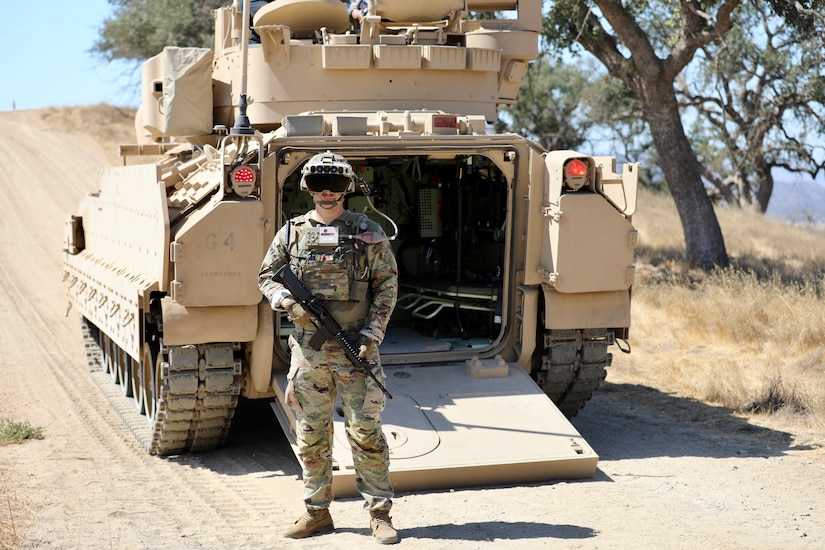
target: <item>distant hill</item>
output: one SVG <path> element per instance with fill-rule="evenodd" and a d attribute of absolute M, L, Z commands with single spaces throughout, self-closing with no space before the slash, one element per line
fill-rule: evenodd
<path fill-rule="evenodd" d="M 796 223 L 812 223 L 818 225 L 825 225 L 825 185 L 810 181 L 777 180 L 771 200 L 766 214 L 771 217 Z"/>

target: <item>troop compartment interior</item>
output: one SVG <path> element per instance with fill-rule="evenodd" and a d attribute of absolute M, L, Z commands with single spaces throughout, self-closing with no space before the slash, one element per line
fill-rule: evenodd
<path fill-rule="evenodd" d="M 350 211 L 363 212 L 381 225 L 392 240 L 399 271 L 399 296 L 381 351 L 384 364 L 426 361 L 429 354 L 443 360 L 452 352 L 466 357 L 467 351 L 489 352 L 502 341 L 507 324 L 503 317 L 511 234 L 508 212 L 512 205 L 512 185 L 494 160 L 512 162 L 515 156 L 499 148 L 495 154 L 478 150 L 430 153 L 385 153 L 345 155 L 359 178 L 363 178 L 372 193 L 368 200 L 358 188 L 346 198 L 345 205 Z M 300 170 L 295 170 L 284 179 L 281 191 L 283 222 L 314 208 L 311 195 L 299 189 Z M 280 317 L 280 333 L 283 350 L 292 326 L 285 314 Z"/>

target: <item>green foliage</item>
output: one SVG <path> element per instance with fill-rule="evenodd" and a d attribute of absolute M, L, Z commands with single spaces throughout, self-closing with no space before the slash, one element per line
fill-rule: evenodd
<path fill-rule="evenodd" d="M 682 93 L 684 119 L 692 128 L 688 136 L 703 168 L 703 175 L 716 186 L 726 188 L 722 196 L 729 202 L 760 202 L 764 209 L 772 184 L 755 181 L 776 165 L 792 171 L 804 171 L 813 176 L 824 169 L 821 151 L 817 152 L 815 144 L 821 144 L 825 121 L 822 109 L 825 86 L 822 32 L 824 0 L 807 0 L 795 3 L 788 0 L 769 0 L 771 8 L 756 0 L 749 0 L 734 10 L 734 26 L 722 39 L 705 44 L 676 83 Z M 633 65 L 641 35 L 635 37 L 637 49 L 632 52 L 624 40 L 632 36 L 633 27 L 643 30 L 643 37 L 659 59 L 665 60 L 686 39 L 685 32 L 695 34 L 709 31 L 712 20 L 704 18 L 720 7 L 720 0 L 699 0 L 691 13 L 674 0 L 627 0 L 618 8 L 602 1 L 564 0 L 545 4 L 544 38 L 551 51 L 586 50 L 595 55 L 613 77 L 590 83 L 582 101 L 588 138 L 610 143 L 609 153 L 640 160 L 649 168 L 656 161 L 641 102 L 651 98 L 649 83 L 642 83 Z M 622 10 L 628 18 L 620 30 L 610 26 L 601 8 L 614 12 L 611 21 L 618 22 L 615 11 Z M 649 181 L 664 181 L 653 174 Z M 685 111 L 691 103 L 697 111 Z"/>
<path fill-rule="evenodd" d="M 20 443 L 28 439 L 43 439 L 43 429 L 38 427 L 33 427 L 27 422 L 19 422 L 6 419 L 0 419 L 0 445 Z"/>
<path fill-rule="evenodd" d="M 699 116 L 692 129 L 690 137 L 704 170 L 705 177 L 715 188 L 714 192 L 727 203 L 740 206 L 757 205 L 763 212 L 767 207 L 773 185 L 771 170 L 777 166 L 792 172 L 806 173 L 812 178 L 825 169 L 825 148 L 822 144 L 825 127 L 825 101 L 822 93 L 825 86 L 825 57 L 821 34 L 795 28 L 760 1 L 753 0 L 738 10 L 733 27 L 722 44 L 710 44 L 698 54 L 695 68 L 685 80 L 681 91 L 683 104 L 696 110 Z"/>
<path fill-rule="evenodd" d="M 213 47 L 214 20 L 211 14 L 212 10 L 227 4 L 227 0 L 108 0 L 114 9 L 111 18 L 104 20 L 100 33 L 100 38 L 90 50 L 107 61 L 111 61 L 119 59 L 141 61 L 156 55 L 166 46 L 193 47 Z"/>
<path fill-rule="evenodd" d="M 799 31 L 805 33 L 813 32 L 817 26 L 817 18 L 822 19 L 825 12 L 825 0 L 769 0 L 769 4 L 776 14 L 783 18 L 790 26 Z"/>
<path fill-rule="evenodd" d="M 545 55 L 531 65 L 520 89 L 517 103 L 501 108 L 501 115 L 496 124 L 497 132 L 509 131 L 529 137 L 548 150 L 572 149 L 596 155 L 602 154 L 615 156 L 621 160 L 641 161 L 643 165 L 640 181 L 641 185 L 666 192 L 665 181 L 638 101 L 622 82 L 605 74 L 603 69 L 586 59 L 575 57 L 572 62 L 565 62 L 549 55 Z"/>
<path fill-rule="evenodd" d="M 552 8 L 548 11 L 543 19 L 543 37 L 551 48 L 559 51 L 574 47 L 577 42 L 587 41 L 585 26 L 586 19 L 591 13 L 591 8 L 587 3 L 581 0 L 558 0 L 552 4 Z"/>
<path fill-rule="evenodd" d="M 581 107 L 581 98 L 588 83 L 588 74 L 572 66 L 565 65 L 560 61 L 545 56 L 531 64 L 519 90 L 518 102 L 502 109 L 504 116 L 498 123 L 499 129 L 506 129 L 532 138 L 548 150 L 559 149 L 575 149 L 583 142 L 586 128 Z M 503 119 L 510 119 L 509 124 Z"/>

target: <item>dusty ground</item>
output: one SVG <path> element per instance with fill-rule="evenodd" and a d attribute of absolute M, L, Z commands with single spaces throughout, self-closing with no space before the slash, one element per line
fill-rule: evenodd
<path fill-rule="evenodd" d="M 265 403 L 242 408 L 225 450 L 173 459 L 152 458 L 143 452 L 88 375 L 77 318 L 66 310 L 60 255 L 63 219 L 83 193 L 96 189 L 99 167 L 116 162 L 110 140 L 129 139 L 130 121 L 100 105 L 96 108 L 0 113 L 0 416 L 45 427 L 45 439 L 0 448 L 0 465 L 10 471 L 7 502 L 0 502 L 0 514 L 13 514 L 18 529 L 25 532 L 28 547 L 101 549 L 348 548 L 374 543 L 367 537 L 366 516 L 356 499 L 337 500 L 332 509 L 338 532 L 298 543 L 280 538 L 279 532 L 299 511 L 299 466 Z M 596 477 L 589 480 L 399 494 L 393 514 L 402 539 L 397 547 L 429 549 L 516 548 L 825 548 L 825 458 L 820 439 L 780 427 L 780 420 L 738 418 L 729 411 L 668 395 L 623 378 L 620 361 L 605 385 L 573 423 L 601 457 Z"/>

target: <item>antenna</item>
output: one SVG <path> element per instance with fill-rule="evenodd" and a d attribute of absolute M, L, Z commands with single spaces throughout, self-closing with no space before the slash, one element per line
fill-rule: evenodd
<path fill-rule="evenodd" d="M 243 0 L 242 16 L 241 49 L 242 54 L 241 65 L 241 77 L 239 107 L 239 114 L 230 130 L 230 135 L 253 135 L 254 131 L 246 113 L 247 105 L 247 93 L 246 95 L 247 83 L 248 59 L 250 13 L 250 0 Z"/>

